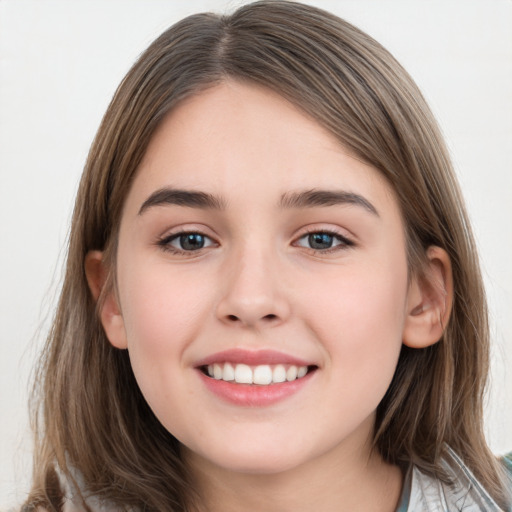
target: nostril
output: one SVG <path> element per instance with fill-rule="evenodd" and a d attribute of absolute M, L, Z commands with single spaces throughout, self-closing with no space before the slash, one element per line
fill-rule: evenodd
<path fill-rule="evenodd" d="M 277 320 L 278 316 L 274 314 L 269 314 L 262 317 L 262 320 L 268 321 L 272 321 Z M 226 317 L 228 321 L 233 322 L 238 322 L 241 320 L 238 316 L 231 314 L 230 314 Z"/>

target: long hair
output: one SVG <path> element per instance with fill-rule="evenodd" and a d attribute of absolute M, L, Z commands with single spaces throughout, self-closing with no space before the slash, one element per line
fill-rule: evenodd
<path fill-rule="evenodd" d="M 498 503 L 506 503 L 498 464 L 485 442 L 483 430 L 483 399 L 489 363 L 489 339 L 486 303 L 474 240 L 448 154 L 436 123 L 417 86 L 399 64 L 381 45 L 357 28 L 325 11 L 297 3 L 271 0 L 246 5 L 227 16 L 204 14 L 190 16 L 168 29 L 140 56 L 116 91 L 91 148 L 79 188 L 73 216 L 65 278 L 57 312 L 43 352 L 36 381 L 34 413 L 36 440 L 33 489 L 27 505 L 59 510 L 62 501 L 57 472 L 73 482 L 79 471 L 85 493 L 104 499 L 120 507 L 159 511 L 187 511 L 194 500 L 177 441 L 157 420 L 137 387 L 127 352 L 116 349 L 107 341 L 86 281 L 83 263 L 88 250 L 104 250 L 111 271 L 103 291 L 113 285 L 117 239 L 123 205 L 146 148 L 160 122 L 181 100 L 228 79 L 257 84 L 272 89 L 327 129 L 340 143 L 383 174 L 396 193 L 406 229 L 409 272 L 421 274 L 427 248 L 433 244 L 446 250 L 453 266 L 454 295 L 452 315 L 441 341 L 425 349 L 402 348 L 394 378 L 377 411 L 373 445 L 386 461 L 404 467 L 411 462 L 426 472 L 443 479 L 440 463 L 447 445 L 456 451 Z"/>

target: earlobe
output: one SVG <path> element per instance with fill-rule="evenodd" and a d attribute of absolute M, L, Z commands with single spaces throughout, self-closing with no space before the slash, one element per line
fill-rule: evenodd
<path fill-rule="evenodd" d="M 427 266 L 420 276 L 413 278 L 409 288 L 407 307 L 407 316 L 405 320 L 403 335 L 403 343 L 412 348 L 424 348 L 434 344 L 440 340 L 448 323 L 451 311 L 453 298 L 453 279 L 450 259 L 446 251 L 436 246 L 431 246 L 427 251 Z"/>
<path fill-rule="evenodd" d="M 100 320 L 108 339 L 113 346 L 120 349 L 127 348 L 126 334 L 122 315 L 115 292 L 109 280 L 109 273 L 103 261 L 103 252 L 99 251 L 89 251 L 86 256 L 85 261 L 85 272 L 88 284 L 93 298 L 98 303 L 98 312 Z"/>

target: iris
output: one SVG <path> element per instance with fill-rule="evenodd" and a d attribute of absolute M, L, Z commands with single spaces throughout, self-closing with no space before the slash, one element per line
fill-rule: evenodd
<path fill-rule="evenodd" d="M 180 235 L 179 239 L 179 243 L 182 249 L 189 251 L 198 250 L 204 247 L 205 243 L 205 237 L 198 233 L 189 233 Z"/>
<path fill-rule="evenodd" d="M 308 241 L 311 248 L 316 249 L 327 249 L 332 247 L 334 236 L 328 233 L 313 233 L 308 236 Z"/>

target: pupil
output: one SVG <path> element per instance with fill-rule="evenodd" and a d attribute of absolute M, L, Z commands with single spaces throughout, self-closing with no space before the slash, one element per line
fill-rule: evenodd
<path fill-rule="evenodd" d="M 199 234 L 187 234 L 180 236 L 180 243 L 181 247 L 185 250 L 197 250 L 203 248 L 205 241 L 203 236 Z"/>
<path fill-rule="evenodd" d="M 326 233 L 315 233 L 309 235 L 309 243 L 311 248 L 316 249 L 326 249 L 331 247 L 333 242 L 333 235 Z"/>

